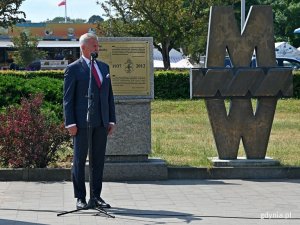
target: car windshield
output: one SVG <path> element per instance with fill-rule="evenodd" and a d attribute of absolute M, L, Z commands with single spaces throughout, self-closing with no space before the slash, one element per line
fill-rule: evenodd
<path fill-rule="evenodd" d="M 295 61 L 291 61 L 290 59 L 290 61 L 286 60 L 283 60 L 283 66 L 287 67 L 291 67 L 295 69 L 299 69 L 300 67 L 300 63 Z"/>

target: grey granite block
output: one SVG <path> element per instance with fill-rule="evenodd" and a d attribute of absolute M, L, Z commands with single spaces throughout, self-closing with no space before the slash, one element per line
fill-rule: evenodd
<path fill-rule="evenodd" d="M 210 158 L 210 159 L 215 167 L 255 167 L 274 166 L 279 166 L 280 164 L 280 162 L 269 157 L 267 157 L 264 159 L 247 159 L 244 157 L 237 157 L 237 159 L 229 160 L 220 159 L 217 157 L 212 157 L 214 158 Z"/>
<path fill-rule="evenodd" d="M 108 138 L 108 141 L 106 155 L 109 156 L 117 156 L 144 155 L 148 155 L 151 151 L 151 104 L 150 100 L 145 99 L 143 100 L 137 99 L 135 100 L 122 100 L 116 101 L 116 108 L 117 122 L 115 131 L 112 136 Z"/>
<path fill-rule="evenodd" d="M 158 159 L 148 159 L 147 161 L 141 162 L 113 162 L 105 163 L 103 179 L 106 181 L 115 181 L 144 180 L 163 180 L 168 179 L 168 171 L 167 166 L 164 160 Z M 89 172 L 88 163 L 87 163 L 85 172 L 86 181 L 88 181 L 89 176 Z"/>

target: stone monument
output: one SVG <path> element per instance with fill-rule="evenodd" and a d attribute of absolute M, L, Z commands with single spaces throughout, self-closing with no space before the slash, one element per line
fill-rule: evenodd
<path fill-rule="evenodd" d="M 252 6 L 249 13 L 246 23 L 242 31 L 240 32 L 234 16 L 234 11 L 232 7 L 212 7 L 210 15 L 209 29 L 206 60 L 206 68 L 191 69 L 191 96 L 194 98 L 204 98 L 206 105 L 218 153 L 219 160 L 236 160 L 241 139 L 244 146 L 247 161 L 265 159 L 274 115 L 278 98 L 292 96 L 292 70 L 289 68 L 283 68 L 277 67 L 275 56 L 274 38 L 273 29 L 273 14 L 270 6 Z M 226 49 L 233 65 L 233 68 L 224 68 L 224 61 L 226 54 Z M 253 68 L 249 66 L 255 50 L 257 67 Z M 253 112 L 251 98 L 257 98 L 257 104 L 255 112 Z M 227 113 L 225 106 L 225 99 L 230 99 L 230 107 Z"/>
<path fill-rule="evenodd" d="M 167 179 L 167 168 L 166 163 L 162 160 L 148 157 L 151 152 L 151 101 L 154 97 L 154 80 L 153 57 L 153 38 L 124 37 L 99 38 L 99 43 L 100 49 L 98 58 L 110 65 L 110 73 L 115 99 L 117 122 L 116 129 L 114 133 L 108 140 L 104 173 L 104 180 L 156 180 Z"/>

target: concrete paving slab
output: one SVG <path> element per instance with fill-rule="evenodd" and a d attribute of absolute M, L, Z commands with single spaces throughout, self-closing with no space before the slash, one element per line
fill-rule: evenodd
<path fill-rule="evenodd" d="M 300 180 L 283 179 L 279 180 L 192 180 L 145 181 L 141 182 L 105 182 L 102 197 L 114 207 L 106 211 L 117 218 L 108 218 L 103 214 L 96 216 L 97 210 L 86 210 L 57 217 L 58 213 L 75 209 L 75 200 L 73 196 L 73 187 L 71 182 L 0 182 L 0 225 L 88 225 L 92 224 L 119 225 L 144 225 L 165 224 L 169 225 L 188 224 L 194 225 L 209 224 L 235 225 L 239 224 L 252 225 L 277 225 L 293 225 L 300 224 Z"/>

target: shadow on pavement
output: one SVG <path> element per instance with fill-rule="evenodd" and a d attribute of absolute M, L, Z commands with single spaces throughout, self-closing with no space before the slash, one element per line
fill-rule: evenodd
<path fill-rule="evenodd" d="M 151 218 L 175 218 L 183 220 L 187 223 L 197 220 L 202 220 L 205 218 L 213 218 L 230 219 L 234 219 L 255 220 L 261 220 L 261 217 L 256 217 L 236 216 L 232 216 L 210 215 L 197 215 L 189 213 L 176 212 L 163 210 L 147 210 L 137 209 L 123 208 L 115 207 L 111 209 L 108 212 L 112 214 L 117 215 L 132 217 Z M 291 220 L 300 220 L 300 218 L 296 217 L 292 218 L 272 218 L 272 220 L 280 220 L 284 219 Z"/>
<path fill-rule="evenodd" d="M 300 179 L 291 179 L 285 178 L 287 179 L 240 179 L 244 181 L 259 182 L 263 183 L 263 182 L 267 183 L 268 182 L 285 183 L 291 183 L 300 184 Z"/>
<path fill-rule="evenodd" d="M 168 224 L 171 222 L 167 219 L 175 219 L 178 221 L 171 223 L 187 224 L 192 223 L 190 222 L 205 220 L 205 218 L 210 218 L 234 220 L 263 220 L 259 217 L 232 216 L 210 215 L 199 215 L 188 213 L 178 212 L 163 210 L 151 210 L 135 209 L 115 207 L 108 210 L 106 212 L 117 217 L 114 219 L 122 219 L 142 222 L 141 221 L 153 224 Z M 46 225 L 46 224 L 30 222 L 11 220 L 4 219 L 0 219 L 0 225 Z M 28 209 L 0 208 L 0 210 L 15 211 L 39 212 L 60 213 L 63 211 L 49 210 L 40 210 Z M 69 214 L 69 216 L 75 215 L 98 216 L 106 217 L 106 215 L 102 214 L 95 210 L 87 211 L 84 210 L 73 214 Z M 299 216 L 286 219 L 287 218 L 271 218 L 266 220 L 278 221 L 285 220 L 300 220 Z M 156 218 L 160 221 L 155 221 Z M 167 221 L 162 221 L 164 219 Z"/>
<path fill-rule="evenodd" d="M 153 219 L 158 218 L 156 219 L 171 218 L 175 218 L 182 221 L 182 222 L 189 223 L 193 221 L 197 221 L 202 220 L 200 216 L 196 216 L 192 214 L 188 213 L 175 212 L 171 211 L 161 210 L 147 210 L 137 209 L 123 208 L 115 207 L 107 211 L 110 213 L 117 216 L 117 215 L 129 217 L 134 218 Z M 162 224 L 162 222 L 159 223 Z"/>
<path fill-rule="evenodd" d="M 175 180 L 171 179 L 170 180 L 152 181 L 127 181 L 121 182 L 123 181 L 118 182 L 114 182 L 114 183 L 118 183 L 137 184 L 144 184 L 163 185 L 242 185 L 238 183 L 231 182 L 229 182 L 233 180 L 228 181 L 224 180 L 215 180 L 197 179 L 173 179 Z"/>
<path fill-rule="evenodd" d="M 0 225 L 45 225 L 47 224 L 35 223 L 31 222 L 19 221 L 14 220 L 0 219 Z"/>
<path fill-rule="evenodd" d="M 0 211 L 13 211 L 28 212 L 44 212 L 55 213 L 59 213 L 62 211 L 54 210 L 44 210 L 38 209 L 40 210 L 32 209 L 24 209 L 8 208 L 0 208 Z M 1 222 L 0 224 L 1 225 Z"/>

